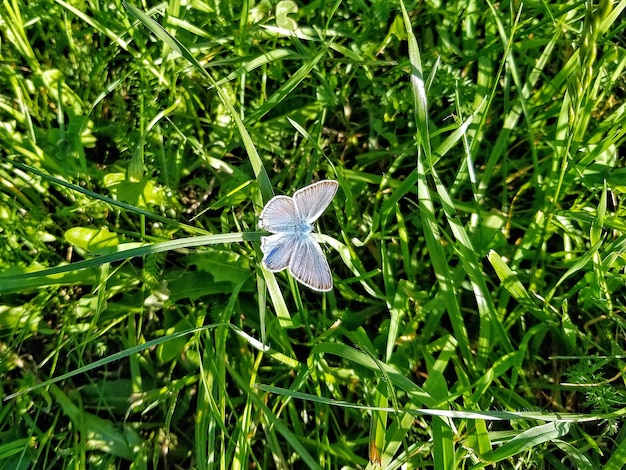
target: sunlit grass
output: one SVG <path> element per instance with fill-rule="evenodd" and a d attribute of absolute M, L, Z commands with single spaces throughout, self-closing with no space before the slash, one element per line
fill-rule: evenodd
<path fill-rule="evenodd" d="M 6 2 L 0 6 L 0 140 L 2 147 L 0 166 L 0 368 L 5 397 L 0 412 L 0 459 L 3 468 L 377 468 L 485 468 L 621 468 L 626 462 L 623 425 L 624 301 L 623 143 L 624 131 L 622 13 L 626 3 L 489 5 L 396 3 L 382 1 L 329 4 L 202 2 L 145 5 L 49 2 Z M 273 194 L 288 194 L 324 177 L 339 181 L 339 192 L 317 224 L 334 277 L 334 290 L 324 295 L 301 286 L 284 271 L 274 274 L 262 268 L 257 215 Z"/>

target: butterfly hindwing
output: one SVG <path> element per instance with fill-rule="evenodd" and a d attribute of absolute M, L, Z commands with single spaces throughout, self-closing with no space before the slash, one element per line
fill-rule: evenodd
<path fill-rule="evenodd" d="M 273 272 L 281 271 L 289 267 L 290 262 L 294 252 L 294 242 L 292 237 L 288 234 L 281 233 L 263 237 L 261 239 L 261 250 L 264 255 L 262 261 L 263 265 L 269 270 Z"/>
<path fill-rule="evenodd" d="M 319 244 L 311 234 L 306 234 L 297 240 L 289 265 L 289 270 L 293 277 L 303 284 L 312 289 L 318 291 L 330 291 L 333 285 L 332 276 L 327 260 Z"/>

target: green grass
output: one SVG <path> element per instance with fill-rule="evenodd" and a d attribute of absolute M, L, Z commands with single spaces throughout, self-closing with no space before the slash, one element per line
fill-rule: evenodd
<path fill-rule="evenodd" d="M 624 144 L 626 131 L 624 1 L 592 3 L 360 2 L 191 2 L 7 1 L 0 5 L 0 369 L 4 396 L 0 409 L 0 469 L 107 468 L 539 468 L 620 469 L 626 465 L 625 412 L 626 249 Z M 283 272 L 273 274 L 262 268 L 257 223 L 262 206 L 275 194 L 287 194 L 324 177 L 339 181 L 339 193 L 318 224 L 336 285 L 327 295 L 307 290 Z"/>

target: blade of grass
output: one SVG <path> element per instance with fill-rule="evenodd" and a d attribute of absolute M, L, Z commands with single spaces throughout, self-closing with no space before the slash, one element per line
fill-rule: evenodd
<path fill-rule="evenodd" d="M 264 200 L 267 201 L 273 197 L 273 190 L 269 178 L 254 144 L 241 118 L 231 102 L 227 92 L 214 80 L 212 76 L 197 60 L 186 47 L 175 38 L 170 35 L 159 23 L 128 2 L 124 1 L 123 4 L 129 12 L 139 20 L 162 41 L 192 64 L 196 70 L 206 77 L 210 84 L 216 91 L 223 104 L 228 110 L 237 127 L 240 134 L 249 159 L 258 182 Z"/>
<path fill-rule="evenodd" d="M 35 174 L 43 179 L 98 200 L 102 201 L 129 212 L 144 216 L 182 229 L 188 232 L 206 235 L 210 234 L 205 230 L 167 218 L 141 208 L 114 199 L 109 197 L 86 189 L 46 173 L 28 165 L 0 156 L 0 161 L 4 161 L 9 165 L 20 169 L 28 173 Z"/>
<path fill-rule="evenodd" d="M 136 244 L 129 244 L 134 248 L 125 248 L 125 244 L 118 246 L 119 251 L 90 259 L 36 271 L 29 270 L 25 271 L 13 269 L 0 274 L 0 293 L 3 293 L 46 285 L 54 285 L 64 283 L 63 277 L 58 275 L 82 269 L 96 267 L 108 263 L 130 259 L 136 257 L 157 253 L 194 247 L 217 244 L 233 243 L 245 241 L 258 241 L 261 235 L 257 233 L 242 233 L 218 234 L 186 238 L 134 247 Z"/>
<path fill-rule="evenodd" d="M 432 161 L 428 132 L 427 103 L 421 68 L 421 61 L 416 39 L 412 31 L 411 21 L 401 0 L 402 11 L 406 30 L 409 40 L 409 55 L 411 66 L 411 80 L 416 127 L 418 133 L 417 168 L 415 174 L 417 182 L 417 193 L 425 239 L 431 261 L 439 284 L 441 296 L 450 317 L 455 336 L 465 358 L 472 358 L 468 336 L 456 297 L 455 288 L 452 282 L 452 277 L 442 245 L 442 241 L 428 182 L 422 153 L 424 153 L 427 161 Z"/>
<path fill-rule="evenodd" d="M 42 382 L 15 393 L 5 396 L 2 401 L 8 401 L 18 396 L 59 382 L 91 371 L 145 350 L 150 350 L 165 342 L 193 334 L 198 332 L 221 327 L 226 327 L 232 329 L 236 334 L 242 338 L 252 347 L 264 352 L 270 352 L 269 348 L 263 345 L 257 340 L 235 326 L 231 324 L 223 324 L 218 323 L 176 332 L 171 334 L 148 341 L 142 344 L 131 347 L 64 374 Z M 291 366 L 294 365 L 292 361 L 287 363 Z M 279 353 L 276 357 L 282 357 Z"/>

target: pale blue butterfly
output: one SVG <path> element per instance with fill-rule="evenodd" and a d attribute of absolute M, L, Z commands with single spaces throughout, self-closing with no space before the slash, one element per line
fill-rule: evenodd
<path fill-rule="evenodd" d="M 313 225 L 331 202 L 338 188 L 337 180 L 323 180 L 300 189 L 294 193 L 293 197 L 283 196 L 276 196 L 267 203 L 261 213 L 258 226 L 274 234 L 261 238 L 262 263 L 269 271 L 278 272 L 288 268 L 292 276 L 301 283 L 316 291 L 331 291 L 333 284 L 330 268 L 319 244 L 312 235 Z"/>

